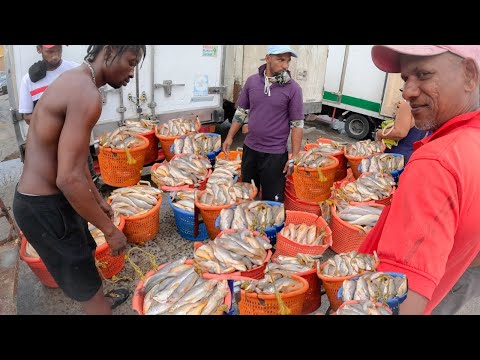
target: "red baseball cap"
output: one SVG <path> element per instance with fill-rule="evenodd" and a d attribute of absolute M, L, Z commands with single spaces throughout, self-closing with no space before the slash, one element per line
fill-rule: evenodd
<path fill-rule="evenodd" d="M 374 64 L 381 70 L 390 73 L 397 73 L 401 72 L 400 63 L 400 55 L 429 56 L 439 55 L 446 52 L 450 52 L 464 58 L 471 58 L 476 62 L 478 70 L 480 67 L 480 46 L 476 45 L 375 45 L 372 49 L 371 54 Z"/>
<path fill-rule="evenodd" d="M 42 47 L 49 49 L 54 47 L 57 45 L 42 45 Z"/>

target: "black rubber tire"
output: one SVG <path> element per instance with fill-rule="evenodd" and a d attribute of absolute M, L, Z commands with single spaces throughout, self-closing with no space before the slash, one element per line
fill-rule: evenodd
<path fill-rule="evenodd" d="M 345 130 L 346 134 L 350 137 L 358 140 L 362 140 L 368 138 L 370 134 L 370 123 L 366 117 L 362 115 L 358 114 L 353 114 L 348 116 L 345 122 Z"/>

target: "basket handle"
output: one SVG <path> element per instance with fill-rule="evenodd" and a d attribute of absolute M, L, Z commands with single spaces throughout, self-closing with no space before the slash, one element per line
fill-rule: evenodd
<path fill-rule="evenodd" d="M 150 181 L 146 180 L 141 180 L 136 184 L 139 185 L 147 185 L 151 187 L 151 185 Z"/>

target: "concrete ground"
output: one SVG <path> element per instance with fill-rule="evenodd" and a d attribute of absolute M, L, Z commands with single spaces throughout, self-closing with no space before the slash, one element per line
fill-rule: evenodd
<path fill-rule="evenodd" d="M 24 262 L 20 260 L 18 276 L 16 314 L 30 314 L 49 315 L 66 314 L 73 315 L 82 314 L 80 306 L 75 302 L 66 297 L 61 290 L 46 288 L 38 279 Z M 14 188 L 19 178 L 23 164 L 20 160 L 13 130 L 8 111 L 8 95 L 0 96 L 0 196 L 8 208 L 12 204 Z M 176 230 L 173 213 L 166 200 L 165 194 L 160 213 L 160 230 L 155 239 L 146 243 L 140 248 L 154 255 L 156 263 L 160 264 L 182 256 L 193 257 L 193 243 L 180 237 Z M 329 124 L 313 121 L 307 123 L 303 140 L 311 142 L 320 137 L 326 137 L 339 141 L 354 142 L 350 138 L 331 128 Z M 117 275 L 121 280 L 114 282 L 110 280 L 104 281 L 105 291 L 119 287 L 126 287 L 133 291 L 138 283 L 138 278 L 132 266 L 127 262 L 121 272 Z M 144 274 L 152 267 L 147 257 L 137 250 L 132 250 L 131 257 L 133 262 L 140 267 Z M 132 309 L 132 297 L 112 312 L 116 315 L 133 315 L 137 313 Z M 480 298 L 467 304 L 459 314 L 480 314 Z M 321 307 L 316 311 L 324 314 L 329 305 L 327 297 L 323 294 Z M 216 127 L 223 139 L 228 131 L 228 122 Z M 2 251 L 0 251 L 0 268 L 3 263 L 12 262 L 11 255 L 12 249 L 8 248 L 8 258 L 2 258 Z M 242 146 L 244 137 L 242 134 L 238 134 L 235 139 L 233 147 Z M 334 251 L 328 250 L 324 254 L 324 260 L 334 255 Z M 0 222 L 0 237 L 5 236 L 4 232 L 7 227 L 2 227 Z M 3 312 L 0 306 L 0 313 L 15 313 L 11 311 Z M 129 244 L 129 249 L 135 247 Z M 336 123 L 334 127 L 339 127 Z"/>

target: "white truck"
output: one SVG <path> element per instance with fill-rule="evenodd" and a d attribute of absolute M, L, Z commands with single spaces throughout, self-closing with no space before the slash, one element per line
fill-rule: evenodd
<path fill-rule="evenodd" d="M 91 145 L 95 143 L 95 138 L 105 132 L 112 131 L 127 119 L 138 118 L 143 115 L 148 115 L 159 120 L 165 122 L 172 118 L 189 115 L 197 116 L 202 123 L 216 123 L 223 122 L 223 86 L 225 45 L 147 45 L 147 54 L 145 60 L 137 68 L 134 79 L 125 87 L 114 89 L 107 85 L 101 88 L 103 107 L 101 117 L 92 132 Z M 5 54 L 8 92 L 12 117 L 23 160 L 23 145 L 26 139 L 26 125 L 18 111 L 18 94 L 22 77 L 27 73 L 30 66 L 40 59 L 35 45 L 5 45 Z M 63 58 L 81 63 L 86 55 L 88 45 L 71 45 L 63 47 Z"/>
<path fill-rule="evenodd" d="M 357 139 L 367 139 L 383 120 L 393 118 L 396 109 L 396 105 L 401 98 L 401 89 L 403 82 L 398 74 L 387 74 L 376 68 L 371 59 L 371 45 L 291 45 L 292 49 L 298 52 L 298 58 L 293 58 L 290 67 L 291 76 L 299 83 L 303 90 L 305 115 L 308 120 L 310 114 L 320 114 L 317 119 L 333 122 L 337 119 L 345 122 L 345 132 L 351 137 Z M 266 45 L 228 45 L 226 49 L 225 82 L 226 88 L 225 99 L 230 108 L 236 103 L 241 89 L 248 77 L 256 72 L 265 57 Z"/>

